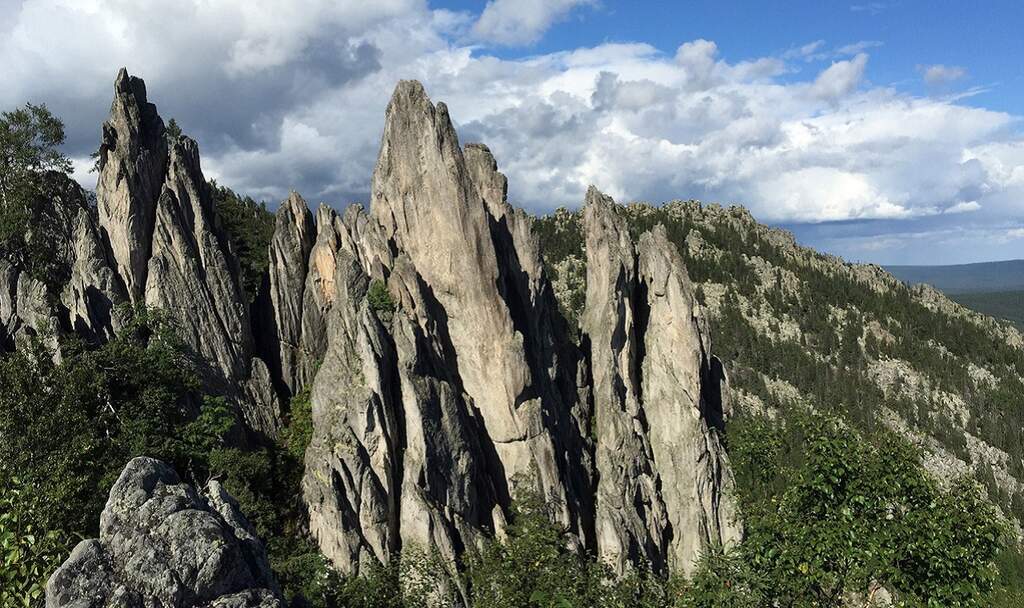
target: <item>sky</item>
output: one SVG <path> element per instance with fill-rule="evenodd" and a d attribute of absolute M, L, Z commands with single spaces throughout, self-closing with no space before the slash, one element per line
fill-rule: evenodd
<path fill-rule="evenodd" d="M 290 190 L 337 207 L 367 200 L 388 98 L 399 78 L 419 78 L 434 101 L 446 101 L 462 141 L 488 143 L 509 181 L 509 200 L 536 213 L 580 205 L 590 183 L 623 202 L 686 199 L 745 205 L 757 219 L 793 231 L 801 243 L 853 260 L 886 264 L 945 264 L 1024 258 L 1024 3 L 1017 1 L 767 0 L 763 2 L 572 0 L 287 0 L 174 0 L 0 0 L 0 109 L 43 101 L 66 122 L 66 153 L 76 161 L 76 178 L 88 189 L 96 185 L 88 155 L 97 148 L 119 66 L 142 78 L 165 121 L 172 117 L 200 144 L 204 173 L 275 208 Z"/>

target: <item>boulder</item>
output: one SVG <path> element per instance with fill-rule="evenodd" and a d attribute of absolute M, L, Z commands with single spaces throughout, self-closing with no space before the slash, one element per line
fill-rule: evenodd
<path fill-rule="evenodd" d="M 100 538 L 81 541 L 64 564 L 50 577 L 46 589 L 46 607 L 135 607 L 162 606 L 166 608 L 215 607 L 280 608 L 284 605 L 262 544 L 234 501 L 217 482 L 211 482 L 203 496 L 181 481 L 172 469 L 158 460 L 142 457 L 131 460 L 113 487 L 100 520 Z"/>

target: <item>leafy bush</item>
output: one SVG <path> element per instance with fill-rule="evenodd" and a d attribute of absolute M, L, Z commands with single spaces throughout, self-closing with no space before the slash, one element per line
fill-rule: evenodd
<path fill-rule="evenodd" d="M 19 479 L 8 477 L 7 483 L 0 485 L 0 606 L 39 607 L 44 605 L 45 585 L 51 573 L 58 567 L 66 553 L 70 541 L 59 531 L 40 528 L 32 511 L 37 502 L 37 498 L 26 492 Z"/>
<path fill-rule="evenodd" d="M 993 562 L 1002 547 L 1003 529 L 994 509 L 970 482 L 958 482 L 945 491 L 923 470 L 917 450 L 892 435 L 865 436 L 834 420 L 788 411 L 786 423 L 763 420 L 747 423 L 746 432 L 732 437 L 746 533 L 745 541 L 724 556 L 707 556 L 690 587 L 692 606 L 713 605 L 723 581 L 731 581 L 729 595 L 742 588 L 740 600 L 773 605 L 841 606 L 849 593 L 866 593 L 873 585 L 884 584 L 908 605 L 983 606 L 997 577 Z M 774 468 L 778 479 L 766 479 Z"/>
<path fill-rule="evenodd" d="M 395 304 L 386 286 L 383 281 L 376 279 L 371 282 L 366 296 L 370 308 L 379 317 L 386 322 L 389 321 L 395 309 Z"/>
<path fill-rule="evenodd" d="M 69 252 L 76 215 L 87 206 L 85 192 L 70 178 L 72 163 L 59 149 L 65 138 L 63 123 L 43 105 L 27 104 L 22 108 L 0 114 L 0 256 L 12 265 L 52 288 L 66 280 L 70 273 Z"/>
<path fill-rule="evenodd" d="M 467 568 L 471 605 L 492 608 L 576 608 L 633 606 L 653 608 L 670 605 L 666 581 L 642 568 L 622 579 L 616 578 L 608 565 L 573 551 L 568 547 L 565 531 L 553 523 L 551 507 L 538 494 L 527 492 L 520 495 L 513 506 L 512 519 L 505 538 L 488 542 L 480 553 L 469 557 Z"/>

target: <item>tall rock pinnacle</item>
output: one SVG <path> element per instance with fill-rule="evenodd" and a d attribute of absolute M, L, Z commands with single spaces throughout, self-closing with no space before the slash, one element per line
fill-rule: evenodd
<path fill-rule="evenodd" d="M 216 213 L 209 186 L 203 176 L 197 143 L 185 136 L 168 137 L 155 106 L 147 100 L 145 83 L 122 69 L 117 76 L 110 119 L 104 124 L 97 195 L 100 224 L 110 248 L 110 255 L 131 302 L 168 311 L 186 345 L 198 355 L 200 376 L 207 391 L 234 399 L 251 428 L 272 435 L 279 423 L 279 407 L 266 364 L 256 356 L 249 312 L 240 286 L 238 264 L 216 222 Z"/>
<path fill-rule="evenodd" d="M 293 395 L 310 388 L 313 426 L 302 484 L 311 532 L 328 560 L 345 573 L 356 573 L 411 546 L 433 546 L 453 569 L 462 554 L 505 529 L 515 497 L 525 491 L 546 500 L 576 549 L 595 552 L 621 572 L 644 561 L 660 570 L 689 569 L 701 550 L 731 541 L 737 535 L 729 493 L 731 474 L 715 426 L 721 418 L 715 362 L 683 262 L 658 228 L 634 242 L 614 201 L 591 189 L 586 205 L 587 295 L 579 343 L 558 308 L 531 217 L 507 202 L 507 181 L 486 145 L 461 146 L 444 104 L 432 104 L 419 82 L 400 82 L 387 109 L 379 157 L 372 179 L 370 212 L 355 204 L 340 215 L 324 205 L 313 217 L 302 198 L 293 193 L 278 211 L 264 298 L 258 300 L 263 360 L 255 356 L 256 342 L 229 241 L 220 229 L 195 142 L 183 135 L 169 139 L 141 81 L 121 72 L 101 154 L 101 230 L 83 231 L 82 254 L 114 261 L 78 264 L 72 296 L 102 282 L 106 300 L 74 304 L 75 315 L 105 329 L 102 303 L 125 299 L 166 310 L 201 363 L 205 390 L 233 398 L 249 427 L 272 436 L 280 424 L 276 390 Z"/>
<path fill-rule="evenodd" d="M 502 179 L 491 160 L 490 167 L 473 164 L 490 201 L 485 201 L 467 164 L 444 103 L 433 105 L 419 82 L 405 81 L 398 84 L 387 110 L 381 148 L 372 183 L 371 212 L 400 251 L 404 252 L 441 310 L 454 359 L 450 361 L 482 421 L 499 461 L 495 472 L 498 488 L 511 488 L 517 478 L 531 479 L 545 496 L 564 509 L 564 522 L 575 525 L 577 501 L 571 494 L 575 487 L 565 477 L 568 473 L 559 462 L 560 447 L 554 427 L 561 412 L 550 411 L 567 405 L 555 400 L 544 379 L 534 375 L 553 365 L 531 365 L 528 343 L 532 333 L 524 321 L 532 315 L 516 292 L 502 288 L 509 284 L 504 278 L 520 269 L 509 267 L 499 254 L 502 245 L 491 231 L 496 219 L 488 209 L 505 206 Z"/>
<path fill-rule="evenodd" d="M 127 288 L 133 303 L 142 300 L 157 202 L 161 190 L 168 157 L 168 146 L 163 122 L 153 104 L 148 102 L 145 84 L 140 78 L 130 76 L 123 67 L 116 78 L 110 117 L 103 127 L 103 135 L 99 153 L 99 175 L 96 191 L 101 225 L 107 234 L 116 268 Z"/>
<path fill-rule="evenodd" d="M 659 569 L 690 567 L 700 550 L 730 540 L 734 530 L 726 490 L 732 477 L 706 410 L 715 408 L 707 338 L 682 265 L 657 231 L 634 244 L 614 203 L 594 190 L 587 195 L 588 290 L 582 350 L 570 340 L 567 322 L 559 313 L 530 217 L 507 203 L 507 184 L 487 146 L 472 143 L 462 150 L 444 104 L 432 105 L 420 83 L 407 81 L 398 84 L 387 110 L 381 148 L 373 178 L 370 216 L 354 205 L 340 221 L 329 213 L 317 214 L 317 240 L 305 264 L 307 273 L 301 344 L 311 345 L 318 317 L 325 319 L 326 355 L 312 386 L 314 437 L 307 452 L 304 488 L 311 528 L 325 554 L 343 571 L 356 572 L 372 560 L 384 561 L 408 544 L 435 546 L 449 560 L 505 527 L 513 497 L 521 491 L 539 492 L 580 548 L 599 552 L 622 572 L 643 560 Z M 280 226 L 294 234 L 292 221 Z"/>

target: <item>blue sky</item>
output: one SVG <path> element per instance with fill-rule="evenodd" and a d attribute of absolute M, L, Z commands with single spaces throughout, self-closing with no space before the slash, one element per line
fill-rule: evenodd
<path fill-rule="evenodd" d="M 670 54 L 684 41 L 701 38 L 716 41 L 725 60 L 734 61 L 777 54 L 821 40 L 824 50 L 858 42 L 881 43 L 871 48 L 873 64 L 870 79 L 877 84 L 892 85 L 921 94 L 928 93 L 919 73 L 919 66 L 940 64 L 967 68 L 966 84 L 988 90 L 977 95 L 975 102 L 988 108 L 1024 114 L 1024 3 L 1013 0 L 848 1 L 818 0 L 739 2 L 699 0 L 655 2 L 603 0 L 598 4 L 584 6 L 557 23 L 535 44 L 494 50 L 495 55 L 512 58 L 614 42 L 644 41 Z M 437 6 L 466 11 L 480 10 L 481 1 L 441 1 Z"/>
<path fill-rule="evenodd" d="M 988 108 L 1024 114 L 1024 69 L 1020 69 L 1024 48 L 1024 3 L 1011 0 L 996 0 L 977 2 L 941 0 L 926 1 L 802 1 L 728 2 L 701 0 L 670 2 L 632 2 L 617 0 L 601 0 L 555 22 L 539 41 L 530 45 L 494 48 L 490 53 L 511 59 L 610 42 L 644 41 L 670 54 L 683 42 L 701 38 L 716 41 L 725 60 L 734 61 L 783 53 L 820 40 L 824 50 L 865 41 L 874 61 L 870 79 L 877 84 L 897 86 L 923 95 L 928 92 L 920 76 L 920 66 L 939 64 L 966 68 L 965 83 L 983 90 L 976 97 L 976 102 Z M 481 1 L 439 1 L 438 6 L 460 11 L 480 10 Z"/>
<path fill-rule="evenodd" d="M 447 101 L 462 141 L 483 141 L 491 147 L 509 180 L 511 201 L 537 213 L 579 205 L 590 183 L 621 201 L 661 202 L 677 198 L 743 204 L 760 220 L 792 230 L 806 244 L 855 260 L 883 263 L 959 263 L 1024 257 L 1024 41 L 1024 3 L 1007 1 L 627 2 L 616 0 L 381 0 L 371 3 L 353 0 L 180 0 L 173 3 L 130 0 L 0 0 L 0 108 L 45 101 L 67 122 L 67 151 L 76 161 L 76 177 L 88 188 L 96 181 L 86 170 L 110 102 L 112 79 L 121 66 L 146 79 L 151 99 L 200 143 L 205 174 L 274 206 L 291 190 L 338 207 L 366 201 L 388 97 L 398 78 L 420 78 L 435 101 Z"/>

